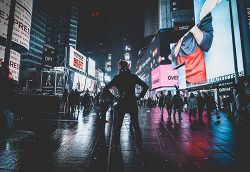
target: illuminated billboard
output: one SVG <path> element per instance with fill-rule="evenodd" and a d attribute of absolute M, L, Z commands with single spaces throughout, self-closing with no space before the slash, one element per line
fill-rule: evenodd
<path fill-rule="evenodd" d="M 86 80 L 86 76 L 79 73 L 78 72 L 70 71 L 69 74 L 67 84 L 67 88 L 68 90 L 77 89 L 79 91 L 83 91 L 85 86 Z"/>
<path fill-rule="evenodd" d="M 15 8 L 15 12 L 13 30 L 12 37 L 12 41 L 26 48 L 27 49 L 29 49 L 30 33 L 31 26 L 32 12 L 33 4 L 33 0 L 17 0 L 16 3 Z M 11 0 L 1 0 L 0 3 L 0 9 L 1 13 L 0 20 L 0 36 L 7 38 L 7 32 L 9 16 Z"/>
<path fill-rule="evenodd" d="M 239 73 L 243 75 L 243 67 L 240 36 L 238 18 L 237 8 L 235 0 L 232 1 L 232 7 L 234 28 L 235 37 L 232 38 L 232 32 L 230 15 L 229 2 L 226 0 L 199 0 L 201 1 L 194 0 L 195 21 L 196 25 L 187 32 L 173 47 L 171 51 L 170 59 L 172 59 L 172 64 L 177 67 L 185 64 L 185 75 L 187 86 L 191 86 L 194 84 L 212 83 L 233 78 L 235 71 L 234 62 L 233 43 L 231 39 L 235 39 L 235 44 L 238 68 Z"/>
<path fill-rule="evenodd" d="M 82 54 L 76 50 L 74 48 L 70 47 L 69 58 L 69 66 L 82 72 L 86 72 L 86 57 Z"/>
<path fill-rule="evenodd" d="M 87 77 L 86 81 L 85 90 L 89 90 L 91 92 L 95 92 L 96 90 L 96 81 Z"/>
<path fill-rule="evenodd" d="M 178 85 L 178 70 L 174 70 L 172 67 L 172 65 L 161 65 L 159 66 L 151 72 L 152 84 L 152 89 L 158 88 L 161 87 L 172 87 L 176 85 Z"/>
<path fill-rule="evenodd" d="M 9 78 L 15 80 L 15 81 L 19 81 L 19 77 L 20 65 L 20 61 L 21 55 L 17 52 L 13 50 L 11 50 L 10 54 L 10 58 L 9 65 L 10 73 Z M 2 63 L 4 61 L 5 47 L 0 45 L 0 63 Z"/>
<path fill-rule="evenodd" d="M 95 77 L 95 61 L 93 59 L 89 58 L 88 59 L 88 75 Z"/>

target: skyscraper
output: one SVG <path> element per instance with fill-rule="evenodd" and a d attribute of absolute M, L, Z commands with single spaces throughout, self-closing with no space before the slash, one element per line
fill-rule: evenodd
<path fill-rule="evenodd" d="M 150 0 L 146 0 L 144 6 L 144 36 L 145 38 L 149 36 L 155 35 L 159 30 L 160 29 L 171 28 L 182 25 L 190 24 L 194 23 L 194 15 L 193 4 L 193 0 L 156 0 L 154 1 Z"/>
<path fill-rule="evenodd" d="M 42 59 L 44 51 L 45 44 L 55 48 L 54 58 L 54 66 L 62 66 L 65 59 L 65 47 L 71 46 L 76 49 L 77 39 L 78 13 L 78 0 L 71 0 L 66 2 L 58 0 L 54 0 L 51 2 L 48 0 L 34 0 L 31 30 L 30 48 L 29 52 L 22 54 L 21 61 L 21 78 L 27 78 L 30 70 L 37 70 L 41 68 L 42 64 Z"/>
<path fill-rule="evenodd" d="M 33 71 L 37 69 L 37 67 L 41 66 L 42 61 L 43 49 L 43 45 L 45 44 L 46 36 L 46 32 L 48 19 L 47 12 L 48 12 L 44 1 L 34 0 L 33 3 L 33 10 L 31 26 L 30 41 L 29 51 L 21 54 L 21 67 L 20 78 L 27 78 L 28 74 L 28 71 L 33 70 Z"/>
<path fill-rule="evenodd" d="M 66 2 L 58 0 L 54 0 L 54 1 L 50 7 L 48 17 L 47 33 L 46 38 L 46 43 L 54 47 L 55 47 L 55 66 L 62 66 L 66 56 L 65 55 L 65 47 L 71 46 L 76 49 L 77 39 L 78 16 L 78 0 L 74 0 L 66 1 Z M 60 6 L 60 8 L 57 7 Z"/>
<path fill-rule="evenodd" d="M 148 37 L 149 36 L 154 35 L 158 32 L 159 28 L 159 24 L 158 9 L 158 0 L 153 1 L 151 0 L 146 0 L 144 3 L 144 37 Z"/>

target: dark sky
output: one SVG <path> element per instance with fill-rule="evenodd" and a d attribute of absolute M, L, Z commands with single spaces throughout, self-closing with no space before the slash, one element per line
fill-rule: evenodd
<path fill-rule="evenodd" d="M 107 58 L 108 54 L 112 54 L 113 59 L 112 61 L 114 65 L 112 69 L 117 69 L 117 61 L 123 57 L 125 46 L 127 44 L 131 45 L 132 50 L 131 54 L 134 62 L 137 58 L 137 51 L 141 48 L 143 41 L 144 30 L 143 25 L 144 21 L 143 12 L 143 5 L 142 0 L 80 0 L 79 11 L 78 43 L 78 50 L 83 53 L 87 51 L 95 52 L 90 54 L 95 60 L 96 56 L 104 56 L 101 58 Z M 97 64 L 98 66 L 101 64 Z M 96 14 L 97 11 L 97 17 Z"/>

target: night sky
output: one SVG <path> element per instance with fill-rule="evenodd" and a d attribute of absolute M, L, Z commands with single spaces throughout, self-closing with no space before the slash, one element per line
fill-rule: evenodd
<path fill-rule="evenodd" d="M 117 72 L 117 63 L 120 58 L 123 58 L 123 54 L 125 49 L 125 45 L 128 44 L 131 46 L 132 63 L 136 61 L 138 57 L 137 56 L 138 51 L 142 48 L 143 43 L 144 27 L 144 12 L 142 0 L 80 0 L 79 10 L 78 45 L 77 49 L 84 54 L 90 52 L 88 55 L 94 59 L 98 56 L 103 58 L 107 58 L 108 54 L 112 54 L 112 66 L 113 74 Z M 104 64 L 98 64 L 97 62 L 97 67 L 104 67 Z"/>

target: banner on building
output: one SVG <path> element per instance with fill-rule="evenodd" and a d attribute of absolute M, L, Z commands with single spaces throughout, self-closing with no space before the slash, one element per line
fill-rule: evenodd
<path fill-rule="evenodd" d="M 194 0 L 195 21 L 196 25 L 179 40 L 176 45 L 174 45 L 171 52 L 172 61 L 177 63 L 172 65 L 178 65 L 185 64 L 185 74 L 187 87 L 191 87 L 195 85 L 213 83 L 215 82 L 215 78 L 223 77 L 235 73 L 235 58 L 237 58 L 238 71 L 243 74 L 243 66 L 242 55 L 241 40 L 239 28 L 238 14 L 236 1 L 232 1 L 232 11 L 233 15 L 230 19 L 230 10 L 229 1 L 223 0 L 205 1 L 207 0 Z M 234 56 L 233 49 L 236 48 L 236 56 Z M 235 39 L 235 48 L 232 41 L 232 40 Z M 234 30 L 234 38 L 232 34 L 232 29 Z M 230 22 L 233 21 L 233 28 Z M 227 67 L 222 67 L 222 64 Z M 198 34 L 202 32 L 204 34 Z M 200 35 L 195 37 L 194 35 Z"/>
<path fill-rule="evenodd" d="M 86 72 L 86 57 L 82 54 L 76 50 L 74 48 L 70 47 L 69 60 L 69 66 L 82 72 Z"/>
<path fill-rule="evenodd" d="M 91 92 L 96 92 L 96 81 L 92 79 L 88 78 L 86 80 L 85 90 L 89 90 Z"/>
<path fill-rule="evenodd" d="M 77 89 L 79 91 L 83 91 L 85 87 L 86 80 L 86 76 L 77 72 L 71 71 L 70 70 L 66 86 L 66 87 L 70 92 L 73 88 L 74 90 Z"/>
<path fill-rule="evenodd" d="M 10 73 L 9 78 L 10 78 L 16 81 L 19 81 L 19 77 L 20 65 L 20 61 L 21 55 L 17 52 L 13 50 L 11 50 L 10 55 L 10 60 L 9 65 Z M 5 47 L 0 45 L 0 63 L 2 63 L 4 61 Z"/>
<path fill-rule="evenodd" d="M 94 60 L 90 58 L 88 58 L 88 75 L 95 77 L 95 65 L 96 65 Z"/>
<path fill-rule="evenodd" d="M 17 0 L 16 3 L 15 8 L 15 12 L 13 30 L 12 37 L 12 41 L 26 48 L 27 49 L 29 49 L 30 33 L 31 26 L 32 12 L 33 4 L 33 0 Z M 8 24 L 10 9 L 11 0 L 1 0 L 0 3 L 0 36 L 6 38 L 7 38 L 7 32 Z"/>

